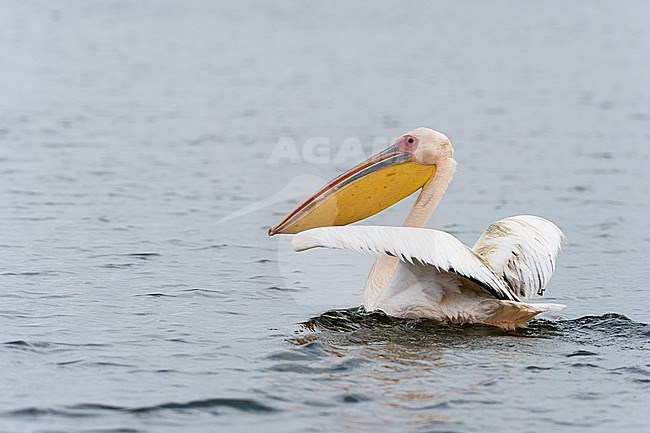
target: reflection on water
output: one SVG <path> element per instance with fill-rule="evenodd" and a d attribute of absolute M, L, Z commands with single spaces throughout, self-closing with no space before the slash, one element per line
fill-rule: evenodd
<path fill-rule="evenodd" d="M 546 377 L 590 375 L 578 379 L 578 383 L 590 384 L 596 376 L 607 382 L 608 377 L 629 374 L 628 381 L 638 384 L 650 383 L 650 366 L 642 353 L 650 348 L 650 325 L 634 321 L 622 315 L 587 316 L 576 319 L 534 319 L 527 328 L 511 331 L 483 325 L 454 325 L 423 319 L 416 320 L 391 318 L 380 312 L 366 313 L 351 309 L 330 311 L 306 321 L 289 341 L 296 349 L 274 355 L 273 359 L 282 362 L 271 368 L 308 376 L 323 388 L 339 393 L 344 401 L 378 406 L 367 412 L 362 410 L 343 415 L 335 421 L 342 428 L 353 428 L 370 431 L 379 426 L 431 428 L 439 424 L 463 429 L 470 426 L 453 413 L 470 413 L 483 407 L 501 410 L 512 396 L 512 386 L 531 386 L 529 401 L 516 404 L 520 410 L 532 409 L 539 400 L 553 395 L 558 390 L 540 385 Z M 597 400 L 608 397 L 600 392 L 581 390 L 570 397 Z M 621 351 L 631 351 L 626 363 L 635 367 L 622 367 L 610 358 Z M 587 423 L 577 425 L 595 427 L 599 424 Z M 402 415 L 405 410 L 410 414 L 407 420 Z"/>

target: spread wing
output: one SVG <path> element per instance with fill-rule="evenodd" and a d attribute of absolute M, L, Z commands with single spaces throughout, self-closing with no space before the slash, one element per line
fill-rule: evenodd
<path fill-rule="evenodd" d="M 491 224 L 481 236 L 473 248 L 474 252 L 488 263 L 495 273 L 504 279 L 515 295 L 525 298 L 531 298 L 535 293 L 542 295 L 555 269 L 555 260 L 565 238 L 560 229 L 552 223 L 542 218 L 528 215 L 523 215 L 503 219 Z"/>
<path fill-rule="evenodd" d="M 313 248 L 320 247 L 392 255 L 409 264 L 419 263 L 437 268 L 436 270 L 462 277 L 477 285 L 500 300 L 520 301 L 508 288 L 503 280 L 492 271 L 476 253 L 449 234 L 441 231 L 426 229 L 405 227 L 343 226 L 341 227 L 324 227 L 312 229 L 296 234 L 293 239 L 293 244 L 296 251 L 302 251 Z"/>

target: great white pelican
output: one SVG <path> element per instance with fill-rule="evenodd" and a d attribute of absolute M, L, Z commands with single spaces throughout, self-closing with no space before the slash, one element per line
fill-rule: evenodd
<path fill-rule="evenodd" d="M 565 308 L 558 304 L 523 302 L 535 295 L 542 295 L 555 267 L 555 260 L 564 238 L 560 228 L 540 217 L 525 215 L 509 217 L 493 223 L 486 229 L 471 249 L 446 232 L 424 228 L 443 196 L 456 169 L 451 143 L 445 135 L 422 126 L 403 135 L 390 147 L 333 179 L 269 230 L 269 235 L 294 233 L 293 246 L 297 252 L 319 247 L 375 253 L 378 257 L 371 268 L 364 288 L 363 303 L 366 311 L 380 310 L 391 316 L 406 318 L 429 318 L 455 323 L 481 323 L 511 329 L 523 326 L 536 314 Z M 401 227 L 345 226 L 373 215 L 419 190 L 420 194 Z"/>

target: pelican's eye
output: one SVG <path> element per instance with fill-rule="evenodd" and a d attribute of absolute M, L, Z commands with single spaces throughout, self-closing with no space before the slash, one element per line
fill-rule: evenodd
<path fill-rule="evenodd" d="M 401 151 L 413 153 L 417 149 L 419 142 L 418 138 L 410 135 L 406 135 L 399 138 L 395 143 L 395 144 Z"/>

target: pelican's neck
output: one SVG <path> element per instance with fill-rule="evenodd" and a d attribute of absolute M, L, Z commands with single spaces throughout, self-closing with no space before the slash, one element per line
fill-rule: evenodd
<path fill-rule="evenodd" d="M 438 163 L 436 169 L 436 173 L 428 183 L 422 188 L 421 192 L 402 225 L 406 227 L 424 227 L 431 217 L 442 198 L 453 176 L 456 166 L 456 162 L 450 157 Z"/>
<path fill-rule="evenodd" d="M 456 168 L 456 162 L 449 156 L 437 164 L 436 173 L 432 178 L 423 188 L 416 201 L 402 225 L 408 227 L 423 227 L 427 223 L 443 196 L 452 178 Z M 383 289 L 387 286 L 397 267 L 398 259 L 392 256 L 380 255 L 375 261 L 370 271 L 364 290 L 364 305 L 367 310 L 374 310 L 375 305 L 381 294 Z"/>

